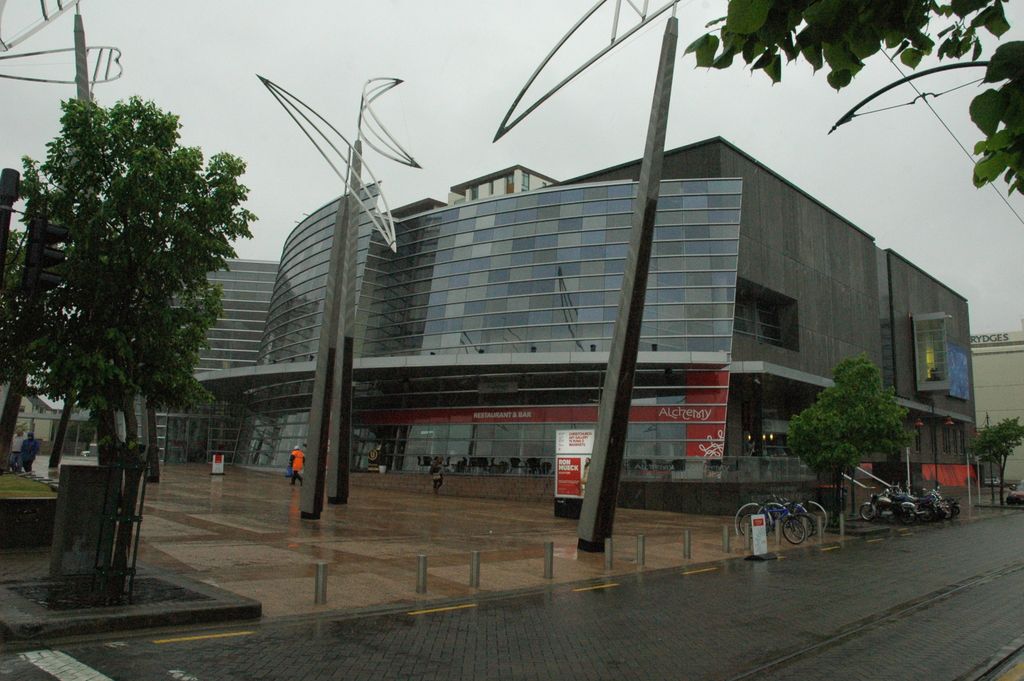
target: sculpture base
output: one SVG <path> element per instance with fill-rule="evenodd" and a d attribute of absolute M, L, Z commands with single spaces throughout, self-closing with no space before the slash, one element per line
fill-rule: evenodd
<path fill-rule="evenodd" d="M 604 541 L 599 542 L 595 542 L 580 538 L 578 540 L 578 550 L 579 550 L 591 553 L 604 553 L 605 549 Z"/>

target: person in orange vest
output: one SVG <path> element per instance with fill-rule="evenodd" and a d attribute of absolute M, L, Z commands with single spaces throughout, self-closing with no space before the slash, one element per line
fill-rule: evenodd
<path fill-rule="evenodd" d="M 305 456 L 302 448 L 298 447 L 292 451 L 290 459 L 290 465 L 292 469 L 292 474 L 291 485 L 294 485 L 297 479 L 301 487 L 302 486 L 303 480 L 301 474 L 303 469 L 304 459 Z M 301 447 L 306 447 L 305 442 Z"/>

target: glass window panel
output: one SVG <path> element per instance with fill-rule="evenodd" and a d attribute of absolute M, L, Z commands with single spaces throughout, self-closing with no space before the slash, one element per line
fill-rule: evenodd
<path fill-rule="evenodd" d="M 713 195 L 708 197 L 708 207 L 713 208 L 739 208 L 741 204 L 741 195 L 737 194 L 724 194 L 722 195 Z"/>
<path fill-rule="evenodd" d="M 632 184 L 624 184 L 607 187 L 607 193 L 609 198 L 630 198 L 634 196 L 636 191 L 636 185 Z"/>
<path fill-rule="evenodd" d="M 708 193 L 740 193 L 742 190 L 742 181 L 737 179 L 733 180 L 707 180 Z"/>
<path fill-rule="evenodd" d="M 707 221 L 713 223 L 739 223 L 740 214 L 738 210 L 711 210 L 707 212 Z"/>

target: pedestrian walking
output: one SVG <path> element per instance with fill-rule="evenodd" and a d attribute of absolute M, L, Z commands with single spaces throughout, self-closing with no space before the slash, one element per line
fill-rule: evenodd
<path fill-rule="evenodd" d="M 34 432 L 28 432 L 26 437 L 21 444 L 20 453 L 21 466 L 25 472 L 32 472 L 32 466 L 35 459 L 38 454 L 40 447 L 39 441 L 34 438 Z"/>
<path fill-rule="evenodd" d="M 21 471 L 21 447 L 24 440 L 24 429 L 18 428 L 12 442 L 7 462 L 7 467 L 10 472 L 16 473 Z"/>
<path fill-rule="evenodd" d="M 297 479 L 301 487 L 303 483 L 303 481 L 301 473 L 303 469 L 305 455 L 303 449 L 307 443 L 303 443 L 302 447 L 298 447 L 292 451 L 290 459 L 290 465 L 292 469 L 291 485 L 295 485 Z"/>
<path fill-rule="evenodd" d="M 440 489 L 443 484 L 443 463 L 441 457 L 435 457 L 431 463 L 429 471 L 430 472 L 433 484 L 433 490 L 434 494 L 438 494 Z"/>

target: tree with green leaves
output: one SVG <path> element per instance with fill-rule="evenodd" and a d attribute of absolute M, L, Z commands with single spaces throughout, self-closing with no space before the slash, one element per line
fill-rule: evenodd
<path fill-rule="evenodd" d="M 999 470 L 999 490 L 1005 489 L 1005 471 L 1007 460 L 1024 441 L 1024 425 L 1021 425 L 1018 418 L 1003 420 L 993 425 L 987 426 L 979 430 L 970 447 L 971 452 L 981 461 L 996 465 Z M 1000 492 L 1000 503 L 1005 503 L 1005 499 Z"/>
<path fill-rule="evenodd" d="M 63 103 L 62 133 L 50 143 L 44 163 L 25 158 L 22 188 L 27 216 L 44 216 L 71 229 L 61 287 L 46 294 L 29 314 L 46 321 L 48 331 L 32 341 L 30 352 L 35 361 L 33 374 L 44 392 L 75 395 L 78 404 L 96 415 L 103 462 L 110 461 L 115 431 L 115 412 L 124 413 L 130 440 L 137 431 L 134 400 L 138 394 L 157 407 L 183 406 L 204 400 L 208 396 L 192 375 L 207 331 L 220 311 L 220 289 L 207 282 L 206 273 L 221 268 L 234 253 L 232 240 L 250 237 L 248 225 L 254 216 L 241 206 L 249 190 L 238 181 L 246 165 L 231 154 L 214 154 L 206 164 L 201 150 L 180 145 L 179 118 L 135 97 L 107 108 L 74 99 Z"/>
<path fill-rule="evenodd" d="M 729 0 L 727 15 L 708 25 L 721 27 L 700 37 L 686 49 L 696 55 L 698 67 L 728 68 L 738 55 L 754 70 L 761 70 L 775 82 L 782 81 L 783 58 L 790 62 L 803 57 L 815 70 L 828 66 L 827 81 L 836 91 L 848 85 L 865 64 L 865 60 L 884 49 L 911 69 L 917 67 L 924 56 L 934 54 L 941 60 L 978 60 L 984 53 L 980 32 L 984 30 L 999 39 L 1011 28 L 1003 10 L 1007 0 L 888 0 Z M 1024 73 L 1024 41 L 1011 41 L 999 45 L 988 60 L 983 81 L 992 86 L 975 97 L 970 106 L 970 116 L 985 137 L 975 145 L 976 162 L 973 181 L 979 187 L 1002 178 L 1010 192 L 1024 192 Z"/>
<path fill-rule="evenodd" d="M 70 396 L 96 419 L 101 464 L 113 465 L 112 471 L 125 471 L 118 479 L 114 519 L 101 525 L 103 578 L 100 595 L 112 602 L 123 597 L 142 471 L 135 398 L 144 397 L 148 408 L 184 406 L 207 400 L 209 396 L 193 376 L 208 331 L 219 315 L 221 290 L 207 281 L 207 273 L 224 267 L 226 259 L 235 256 L 232 240 L 251 237 L 248 226 L 254 216 L 242 206 L 249 190 L 238 181 L 246 165 L 231 154 L 216 154 L 206 162 L 200 149 L 181 145 L 179 118 L 137 97 L 108 108 L 77 100 L 64 102 L 61 134 L 48 144 L 45 162 L 25 158 L 21 192 L 26 201 L 26 218 L 41 217 L 69 228 L 62 282 L 56 289 L 17 302 L 14 315 L 2 319 L 0 334 L 17 327 L 31 376 L 41 392 Z M 126 442 L 119 441 L 116 415 L 124 415 Z"/>
<path fill-rule="evenodd" d="M 913 435 L 903 428 L 907 410 L 896 403 L 893 388 L 883 388 L 879 370 L 865 354 L 842 360 L 834 369 L 834 385 L 822 391 L 813 404 L 790 420 L 788 434 L 788 447 L 815 471 L 828 477 L 834 484 L 837 496 L 843 484 L 843 474 L 851 472 L 866 455 L 877 453 L 892 455 L 909 442 Z M 836 508 L 840 505 L 837 497 Z"/>

